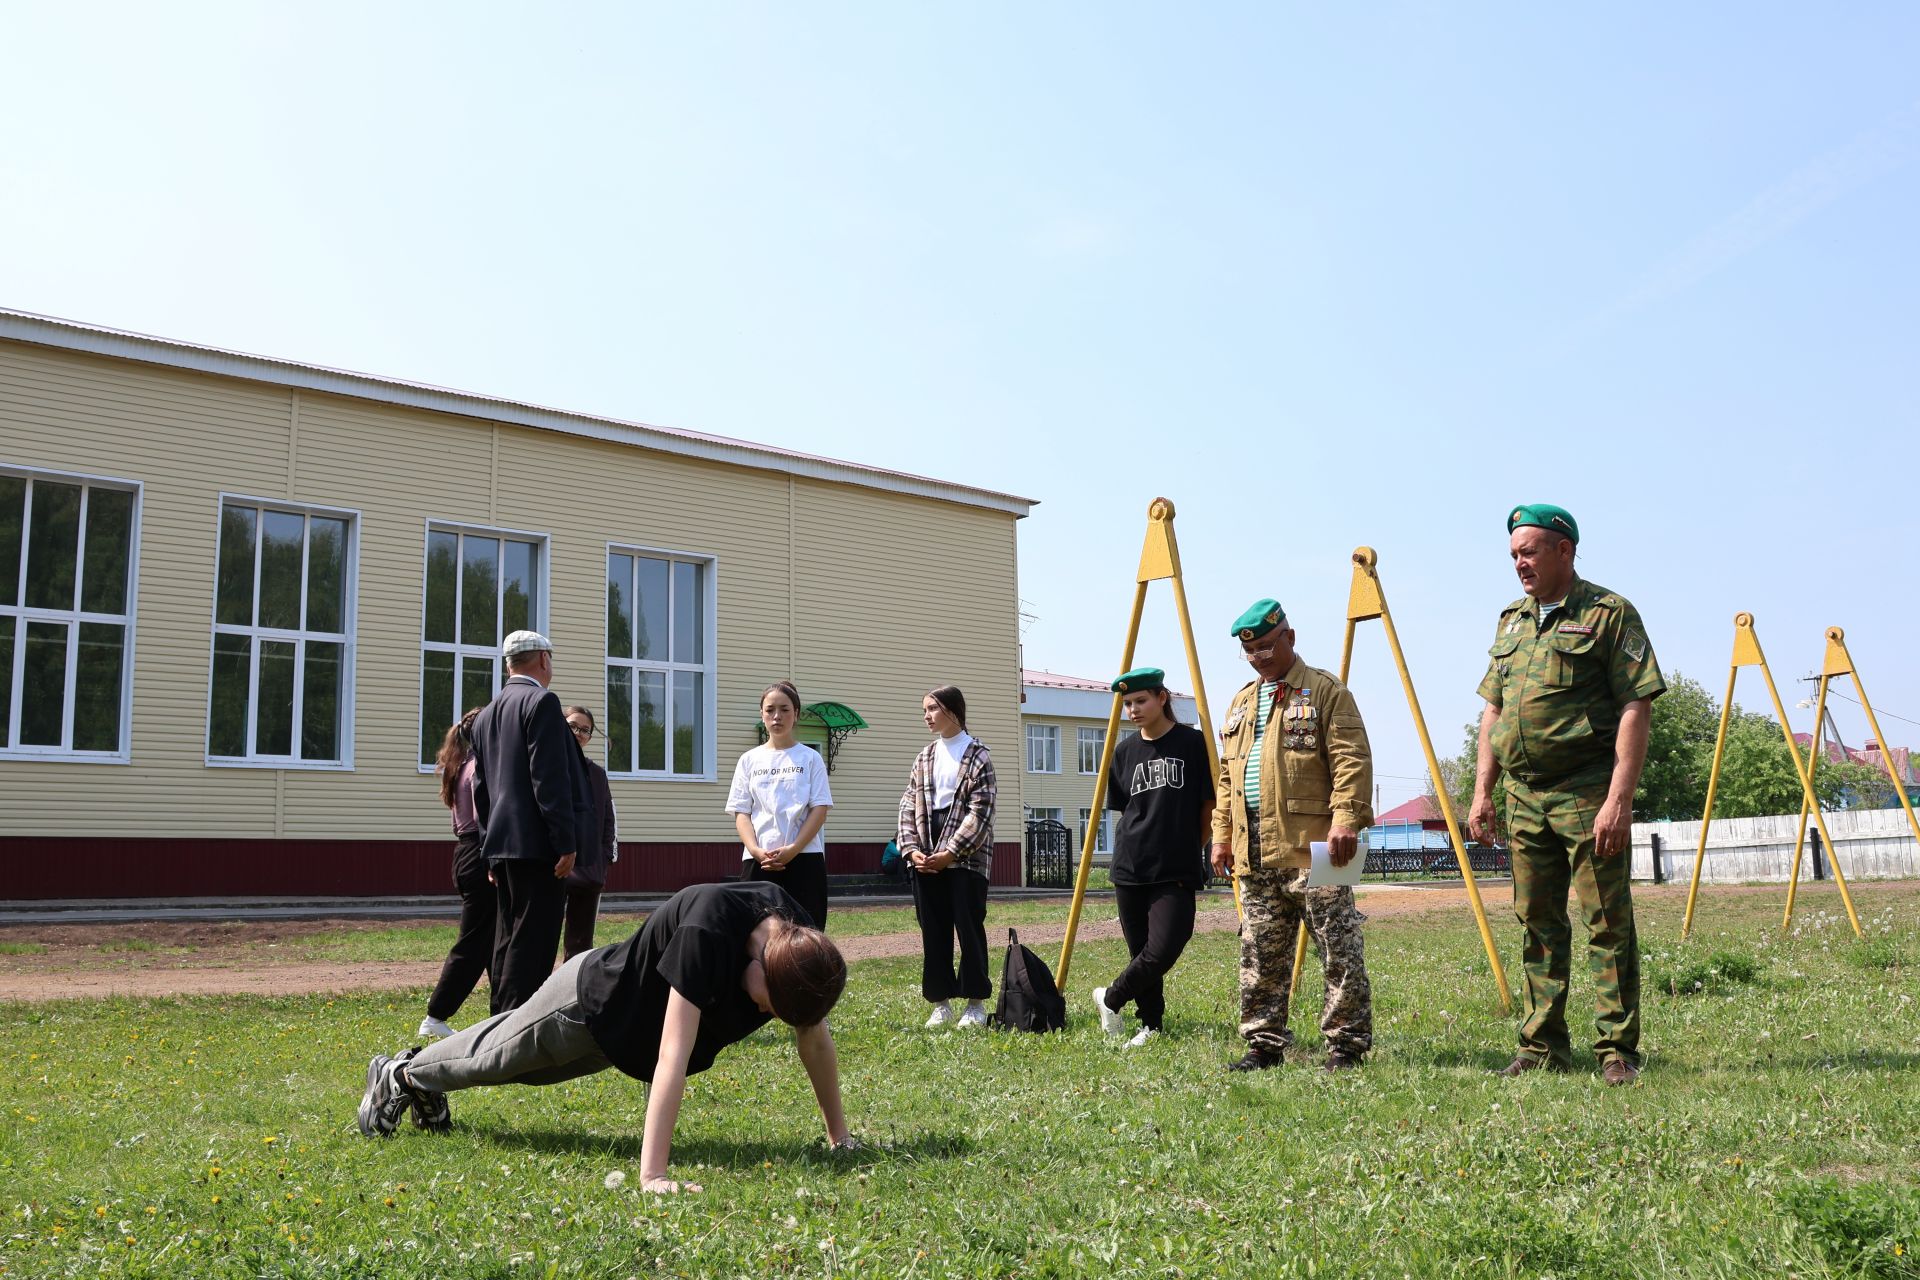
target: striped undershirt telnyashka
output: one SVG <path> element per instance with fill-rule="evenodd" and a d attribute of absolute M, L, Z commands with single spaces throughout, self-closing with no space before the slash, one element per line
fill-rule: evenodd
<path fill-rule="evenodd" d="M 1249 810 L 1257 811 L 1260 803 L 1260 769 L 1265 730 L 1279 686 L 1278 682 L 1262 682 L 1258 688 L 1254 741 L 1247 760 L 1244 777 L 1246 804 Z"/>

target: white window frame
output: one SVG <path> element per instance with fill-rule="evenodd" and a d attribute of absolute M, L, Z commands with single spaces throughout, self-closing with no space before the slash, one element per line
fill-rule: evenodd
<path fill-rule="evenodd" d="M 432 535 L 437 532 L 457 534 L 463 541 L 467 535 L 534 543 L 537 548 L 536 573 L 539 577 L 531 629 L 547 634 L 543 624 L 550 618 L 551 540 L 549 533 L 501 528 L 451 520 L 428 519 L 423 532 L 422 555 L 419 700 L 415 720 L 416 730 L 423 720 L 426 685 L 424 656 L 428 652 L 445 652 L 454 655 L 455 718 L 465 713 L 458 702 L 463 658 L 491 658 L 494 664 L 496 690 L 503 681 L 501 644 L 504 640 L 504 582 L 497 577 L 500 599 L 496 603 L 496 631 L 501 642 L 490 647 L 428 640 L 425 632 Z M 456 554 L 454 603 L 457 636 L 464 588 L 463 559 Z M 417 773 L 434 774 L 438 767 L 432 763 L 417 762 Z"/>
<path fill-rule="evenodd" d="M 1046 821 L 1060 822 L 1064 827 L 1064 809 L 1058 806 L 1039 806 L 1030 808 L 1028 820 L 1037 822 Z"/>
<path fill-rule="evenodd" d="M 214 516 L 211 619 L 206 714 L 202 729 L 203 762 L 211 768 L 269 769 L 350 773 L 354 767 L 354 727 L 359 549 L 362 515 L 359 510 L 223 491 L 217 495 Z M 224 507 L 231 504 L 303 516 L 310 524 L 303 531 L 300 592 L 302 622 L 306 616 L 311 517 L 344 519 L 348 525 L 342 607 L 343 632 L 334 633 L 218 623 L 220 540 Z M 296 755 L 280 756 L 253 753 L 258 703 L 261 642 L 293 642 L 296 647 L 293 717 L 295 750 L 303 724 L 305 644 L 309 639 L 342 644 L 339 739 L 342 753 L 338 761 L 305 760 Z M 215 756 L 210 750 L 215 645 L 221 633 L 250 637 L 249 692 L 245 732 L 250 754 L 243 756 Z M 254 615 L 259 616 L 260 570 L 264 521 L 257 527 L 254 545 Z"/>
<path fill-rule="evenodd" d="M 606 673 L 609 667 L 622 666 L 636 673 L 643 671 L 664 672 L 666 693 L 665 727 L 669 764 L 671 760 L 673 725 L 673 672 L 697 672 L 703 674 L 704 769 L 697 773 L 650 770 L 617 771 L 608 767 L 609 777 L 630 780 L 685 782 L 712 782 L 717 780 L 717 656 L 720 645 L 717 605 L 720 567 L 717 555 L 646 546 L 633 543 L 609 541 L 604 544 L 598 574 L 602 630 L 599 699 L 603 706 L 601 736 L 613 718 L 612 708 L 606 705 Z M 616 554 L 703 565 L 708 589 L 703 607 L 706 642 L 701 664 L 632 658 L 615 658 L 609 653 L 610 633 L 606 611 L 607 557 Z M 676 606 L 671 589 L 668 594 L 668 635 L 672 634 Z M 611 742 L 602 747 L 603 763 Z"/>
<path fill-rule="evenodd" d="M 73 763 L 126 764 L 131 762 L 132 697 L 144 484 L 136 480 L 5 464 L 0 473 L 28 480 L 29 487 L 23 504 L 19 572 L 20 605 L 0 604 L 0 615 L 16 619 L 13 668 L 0 674 L 12 689 L 5 747 L 0 749 L 0 760 L 54 760 Z M 26 606 L 26 573 L 30 546 L 33 483 L 38 480 L 83 486 L 81 515 L 77 538 L 74 607 L 67 611 Z M 81 751 L 71 748 L 76 694 L 79 626 L 82 622 L 124 626 L 118 745 L 111 751 Z M 90 492 L 95 486 L 133 493 L 125 614 L 104 614 L 79 609 L 83 589 L 86 525 Z M 62 728 L 63 745 L 18 746 L 26 645 L 26 627 L 29 622 L 69 623 Z"/>
<path fill-rule="evenodd" d="M 1084 776 L 1098 775 L 1099 763 L 1105 747 L 1105 727 L 1077 727 L 1076 738 L 1079 760 L 1079 773 Z M 1088 760 L 1088 748 L 1090 744 L 1093 749 L 1091 766 Z"/>
<path fill-rule="evenodd" d="M 1059 725 L 1028 723 L 1026 727 L 1026 772 L 1037 774 L 1057 774 L 1061 773 Z M 1052 768 L 1034 767 L 1035 747 L 1037 743 L 1043 746 L 1042 754 L 1043 762 L 1050 757 Z"/>
<path fill-rule="evenodd" d="M 1114 815 L 1112 810 L 1103 810 L 1101 820 L 1098 825 L 1094 853 L 1099 854 L 1110 854 L 1112 850 L 1113 820 Z M 1092 811 L 1088 808 L 1081 808 L 1078 830 L 1078 843 L 1083 849 Z"/>

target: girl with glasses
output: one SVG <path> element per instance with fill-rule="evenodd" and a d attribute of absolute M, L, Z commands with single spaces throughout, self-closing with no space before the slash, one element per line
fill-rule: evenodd
<path fill-rule="evenodd" d="M 599 901 L 612 863 L 618 859 L 616 818 L 607 771 L 586 750 L 597 730 L 594 716 L 588 708 L 579 705 L 565 707 L 566 720 L 580 754 L 578 764 L 588 778 L 588 789 L 594 800 L 594 822 L 578 834 L 578 856 L 566 879 L 566 899 L 563 930 L 563 962 L 592 948 Z"/>

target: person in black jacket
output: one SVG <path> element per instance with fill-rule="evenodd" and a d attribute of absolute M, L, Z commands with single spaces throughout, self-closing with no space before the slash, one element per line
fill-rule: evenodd
<path fill-rule="evenodd" d="M 551 643 L 539 633 L 522 630 L 507 635 L 502 650 L 511 676 L 474 722 L 472 733 L 476 769 L 474 799 L 483 834 L 483 850 L 498 891 L 491 1011 L 496 1014 L 514 1009 L 531 997 L 552 972 L 563 924 L 566 878 L 576 860 L 579 832 L 589 824 L 592 802 L 577 748 L 557 697 L 547 689 L 552 679 Z"/>

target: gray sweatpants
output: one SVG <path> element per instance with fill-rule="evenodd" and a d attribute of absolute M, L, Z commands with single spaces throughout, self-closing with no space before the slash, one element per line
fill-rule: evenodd
<path fill-rule="evenodd" d="M 525 1004 L 487 1019 L 423 1049 L 406 1064 L 407 1077 L 420 1087 L 439 1092 L 449 1092 L 478 1086 L 508 1084 L 547 1085 L 602 1071 L 612 1066 L 587 1028 L 577 994 L 579 971 L 590 951 L 568 961 L 552 974 Z"/>

